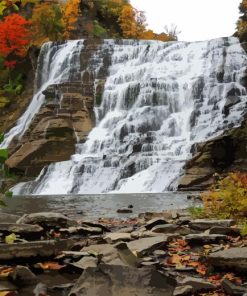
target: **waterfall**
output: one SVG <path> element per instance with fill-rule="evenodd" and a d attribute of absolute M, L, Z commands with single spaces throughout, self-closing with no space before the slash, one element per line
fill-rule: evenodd
<path fill-rule="evenodd" d="M 183 173 L 183 167 L 185 163 L 191 156 L 191 147 L 195 143 L 204 141 L 223 133 L 227 129 L 240 125 L 246 110 L 247 97 L 245 88 L 242 84 L 242 80 L 246 76 L 247 56 L 237 38 L 231 37 L 199 42 L 172 42 L 123 40 L 119 41 L 105 40 L 100 49 L 108 47 L 112 48 L 111 63 L 100 106 L 95 107 L 96 126 L 90 133 L 87 141 L 82 144 L 77 144 L 76 154 L 71 156 L 70 160 L 52 164 L 43 170 L 38 178 L 32 182 L 17 185 L 14 189 L 14 193 L 53 194 L 80 193 L 99 193 L 116 192 L 120 193 L 137 192 L 160 192 L 176 189 L 178 180 Z M 236 100 L 230 110 L 229 114 L 225 115 L 225 106 L 229 100 Z"/>
<path fill-rule="evenodd" d="M 80 68 L 80 53 L 83 46 L 83 41 L 71 41 L 63 44 L 49 42 L 44 44 L 41 49 L 40 55 L 39 55 L 35 81 L 35 93 L 31 102 L 24 114 L 19 118 L 15 126 L 6 133 L 4 141 L 0 146 L 0 147 L 7 148 L 13 139 L 17 137 L 20 140 L 30 125 L 34 117 L 38 112 L 44 101 L 45 97 L 42 92 L 50 85 L 74 80 L 77 78 L 75 74 L 79 72 Z"/>

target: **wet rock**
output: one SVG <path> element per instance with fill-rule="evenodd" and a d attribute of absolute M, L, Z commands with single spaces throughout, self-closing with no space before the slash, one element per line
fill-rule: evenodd
<path fill-rule="evenodd" d="M 168 224 L 167 220 L 163 218 L 154 218 L 150 220 L 145 224 L 145 228 L 148 230 L 150 230 L 154 227 L 158 225 L 163 225 Z"/>
<path fill-rule="evenodd" d="M 247 247 L 242 247 L 244 248 L 233 248 L 213 253 L 208 256 L 209 263 L 216 267 L 227 268 L 231 268 L 240 271 L 247 271 Z"/>
<path fill-rule="evenodd" d="M 118 209 L 117 212 L 118 213 L 133 213 L 133 210 L 129 208 L 120 208 L 122 209 Z"/>
<path fill-rule="evenodd" d="M 129 206 L 128 204 L 128 208 L 131 209 L 134 207 L 131 203 Z"/>
<path fill-rule="evenodd" d="M 111 266 L 103 264 L 96 269 L 94 268 L 89 268 L 84 271 L 69 295 L 72 296 L 98 296 L 100 290 L 100 295 L 115 296 L 119 295 L 124 296 L 134 295 L 137 296 L 172 296 L 174 290 L 175 282 L 169 278 L 162 275 L 157 271 L 149 268 L 134 268 L 126 266 Z"/>
<path fill-rule="evenodd" d="M 157 249 L 159 249 L 165 246 L 167 242 L 171 240 L 173 236 L 159 235 L 161 236 L 152 237 L 148 238 L 144 238 L 137 240 L 132 241 L 128 243 L 128 246 L 131 251 L 136 253 L 138 257 L 141 257 Z"/>
<path fill-rule="evenodd" d="M 247 292 L 247 289 L 243 287 L 239 286 L 236 285 L 227 279 L 224 279 L 221 284 L 221 285 L 223 289 L 227 295 L 234 296 L 241 296 L 245 293 Z"/>
<path fill-rule="evenodd" d="M 64 240 L 56 241 L 51 240 L 49 241 L 38 241 L 22 243 L 5 244 L 1 244 L 0 260 L 12 260 L 21 258 L 25 258 L 30 259 L 36 257 L 46 257 L 55 256 L 60 252 L 66 249 L 71 245 L 72 245 L 72 241 L 68 240 Z"/>
<path fill-rule="evenodd" d="M 177 233 L 182 235 L 186 235 L 190 233 L 191 232 L 189 228 L 182 226 L 181 226 L 174 224 L 167 224 L 165 225 L 158 225 L 152 228 L 152 232 L 158 233 L 162 233 L 166 234 L 171 233 Z"/>
<path fill-rule="evenodd" d="M 101 228 L 102 230 L 102 232 L 111 232 L 109 228 L 106 226 L 102 224 L 98 223 L 81 220 L 82 221 L 78 221 L 78 224 L 82 226 L 88 226 L 96 228 Z"/>
<path fill-rule="evenodd" d="M 0 232 L 5 233 L 25 234 L 34 235 L 41 235 L 42 231 L 43 233 L 43 228 L 38 225 L 23 224 L 7 223 L 0 223 Z"/>
<path fill-rule="evenodd" d="M 205 244 L 216 243 L 227 239 L 227 236 L 218 234 L 212 234 L 201 233 L 197 234 L 190 234 L 185 237 L 186 242 L 190 243 L 191 244 Z"/>
<path fill-rule="evenodd" d="M 219 234 L 231 236 L 239 236 L 240 234 L 240 229 L 237 228 L 225 227 L 216 226 L 209 229 L 209 234 Z"/>
<path fill-rule="evenodd" d="M 199 220 L 194 220 L 189 223 L 189 227 L 196 230 L 205 230 L 209 229 L 213 227 L 219 226 L 220 227 L 229 227 L 234 225 L 237 223 L 233 220 L 229 220 L 231 219 L 225 220 L 215 220 L 201 219 L 197 219 Z"/>
<path fill-rule="evenodd" d="M 105 234 L 104 239 L 105 241 L 110 244 L 115 243 L 118 241 L 129 241 L 133 238 L 131 238 L 131 234 L 129 233 L 110 233 L 106 235 Z"/>
<path fill-rule="evenodd" d="M 216 286 L 213 284 L 201 278 L 197 278 L 188 276 L 185 277 L 181 279 L 178 279 L 178 281 L 179 285 L 183 286 L 187 286 L 187 285 L 192 287 L 192 293 L 196 293 L 202 291 L 207 291 L 216 289 Z"/>
<path fill-rule="evenodd" d="M 11 278 L 15 284 L 16 284 L 19 286 L 24 286 L 36 284 L 38 280 L 37 279 L 36 275 L 27 267 L 19 265 L 17 266 L 16 266 L 14 271 L 13 272 L 9 274 L 9 278 Z"/>
<path fill-rule="evenodd" d="M 22 217 L 15 215 L 6 213 L 2 213 L 1 211 L 0 218 L 0 223 L 16 223 L 17 220 L 21 218 Z"/>
<path fill-rule="evenodd" d="M 59 213 L 47 212 L 39 212 L 41 213 L 26 214 L 21 217 L 16 223 L 19 224 L 38 224 L 45 228 L 58 227 L 67 227 L 74 226 L 78 225 L 76 221 L 70 219 L 64 215 Z"/>
<path fill-rule="evenodd" d="M 180 286 L 176 287 L 174 291 L 173 296 L 185 296 L 190 295 L 192 294 L 192 290 L 193 290 L 192 286 L 188 285 L 184 285 L 186 286 Z"/>

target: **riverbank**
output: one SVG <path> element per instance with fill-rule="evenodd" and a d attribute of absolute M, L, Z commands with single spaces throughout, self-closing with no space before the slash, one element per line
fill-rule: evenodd
<path fill-rule="evenodd" d="M 234 220 L 193 220 L 186 210 L 173 211 L 157 213 L 145 213 L 129 219 L 118 219 L 100 218 L 94 222 L 83 219 L 75 220 L 62 214 L 49 212 L 24 215 L 20 217 L 13 215 L 1 213 L 0 220 L 1 243 L 0 262 L 0 295 L 38 295 L 47 295 L 51 296 L 66 295 L 74 296 L 85 295 L 109 295 L 116 296 L 135 295 L 139 296 L 152 295 L 156 296 L 161 295 L 202 295 L 222 296 L 229 295 L 242 295 L 247 292 L 247 239 L 241 236 L 240 232 Z"/>

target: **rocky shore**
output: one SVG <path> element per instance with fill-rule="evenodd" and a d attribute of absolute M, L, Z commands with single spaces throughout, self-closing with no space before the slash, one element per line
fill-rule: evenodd
<path fill-rule="evenodd" d="M 123 220 L 103 219 L 93 222 L 86 221 L 82 219 L 76 220 L 58 213 L 47 212 L 24 215 L 23 217 L 2 213 L 0 217 L 0 241 L 1 245 L 0 258 L 0 295 L 51 296 L 65 295 L 74 296 L 122 296 L 133 295 L 140 296 L 151 295 L 156 296 L 209 295 L 213 296 L 236 295 L 247 295 L 247 238 L 242 236 L 234 220 L 193 220 L 186 210 L 158 213 L 147 213 L 141 214 L 137 217 Z"/>

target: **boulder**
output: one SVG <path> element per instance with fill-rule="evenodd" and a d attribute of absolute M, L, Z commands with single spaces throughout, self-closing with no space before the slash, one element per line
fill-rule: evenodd
<path fill-rule="evenodd" d="M 228 227 L 232 226 L 236 224 L 236 221 L 230 219 L 224 220 L 215 220 L 201 219 L 197 219 L 199 220 L 194 220 L 189 223 L 189 227 L 196 230 L 205 230 L 209 229 L 213 227 Z"/>
<path fill-rule="evenodd" d="M 238 228 L 225 227 L 215 226 L 208 230 L 209 234 L 219 234 L 231 236 L 239 236 L 240 234 L 240 229 Z"/>
<path fill-rule="evenodd" d="M 55 256 L 60 252 L 66 249 L 71 245 L 72 245 L 72 241 L 68 240 L 62 240 L 58 241 L 51 240 L 47 241 L 38 241 L 21 243 L 5 244 L 1 244 L 0 260 L 11 260 L 27 258 L 25 259 L 31 259 L 35 257 L 46 257 Z"/>
<path fill-rule="evenodd" d="M 122 262 L 126 265 L 134 267 L 139 267 L 141 263 L 141 259 L 134 255 L 132 251 L 130 250 L 125 242 L 120 242 L 116 244 L 113 246 L 117 249 L 118 255 Z"/>
<path fill-rule="evenodd" d="M 19 224 L 38 224 L 45 228 L 62 227 L 76 226 L 77 225 L 76 221 L 70 219 L 64 215 L 59 213 L 49 212 L 41 212 L 39 213 L 27 214 L 23 215 L 20 219 L 18 219 L 16 223 Z"/>
<path fill-rule="evenodd" d="M 120 295 L 125 296 L 133 295 L 138 296 L 172 296 L 174 289 L 176 283 L 169 278 L 162 275 L 157 271 L 150 268 L 136 268 L 125 266 L 113 266 L 102 264 L 96 269 L 94 268 L 89 268 L 85 270 L 69 294 L 71 296 L 97 296 L 99 295 L 116 296 Z"/>
<path fill-rule="evenodd" d="M 216 267 L 226 268 L 230 268 L 239 271 L 247 271 L 247 247 L 242 247 L 244 248 L 233 248 L 213 253 L 211 253 L 208 257 L 209 263 Z"/>

